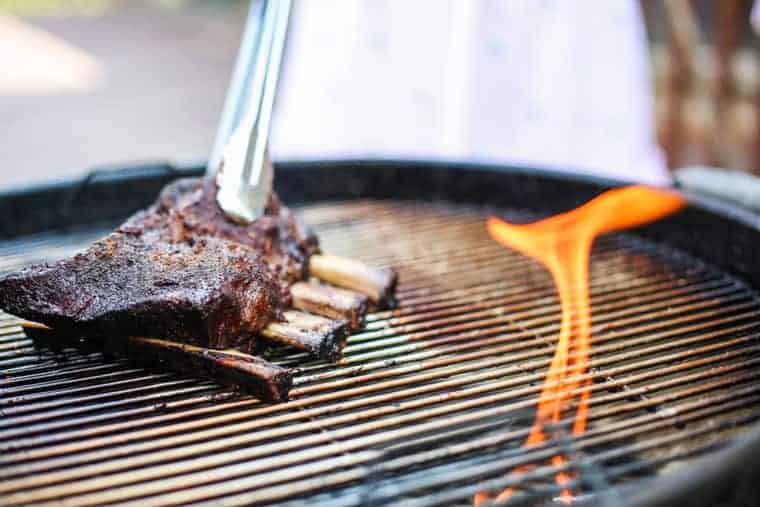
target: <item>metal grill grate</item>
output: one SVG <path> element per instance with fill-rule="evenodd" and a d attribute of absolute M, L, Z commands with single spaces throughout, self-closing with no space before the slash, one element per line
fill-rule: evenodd
<path fill-rule="evenodd" d="M 532 504 L 558 494 L 548 460 L 559 452 L 570 458 L 565 467 L 580 472 L 575 485 L 608 505 L 615 505 L 625 488 L 678 468 L 685 460 L 720 447 L 760 416 L 760 319 L 760 305 L 755 292 L 742 283 L 687 255 L 624 234 L 600 239 L 595 246 L 591 270 L 593 314 L 592 391 L 588 431 L 583 437 L 559 439 L 527 450 L 520 447 L 532 424 L 533 412 L 559 329 L 558 303 L 550 276 L 537 263 L 508 251 L 487 238 L 482 211 L 446 205 L 363 201 L 310 206 L 301 212 L 317 229 L 327 250 L 400 269 L 399 309 L 371 315 L 367 330 L 350 338 L 343 365 L 311 362 L 299 369 L 290 403 L 269 406 L 206 382 L 174 374 L 149 372 L 128 364 L 70 350 L 57 354 L 34 345 L 8 316 L 0 324 L 0 505 L 38 504 L 66 498 L 66 505 L 236 505 L 273 502 L 334 505 L 467 505 L 477 490 L 517 486 L 514 502 Z M 41 258 L 63 255 L 91 240 L 96 234 L 84 232 L 73 236 L 45 237 L 22 244 L 0 246 L 0 270 Z M 539 465 L 523 476 L 505 474 L 524 463 Z M 280 354 L 273 358 L 284 365 L 303 362 L 303 357 Z"/>

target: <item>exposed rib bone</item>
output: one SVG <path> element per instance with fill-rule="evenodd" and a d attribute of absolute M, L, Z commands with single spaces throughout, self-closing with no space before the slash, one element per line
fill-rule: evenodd
<path fill-rule="evenodd" d="M 142 337 L 107 337 L 103 340 L 105 352 L 125 356 L 143 365 L 185 373 L 207 377 L 223 385 L 237 386 L 265 401 L 279 402 L 287 400 L 288 393 L 292 385 L 292 376 L 289 370 L 273 364 L 259 357 L 232 350 L 216 350 L 167 340 Z M 22 325 L 26 333 L 33 338 L 39 337 L 49 341 L 56 331 L 39 323 L 24 321 Z M 71 340 L 71 335 L 61 335 L 62 340 Z"/>
<path fill-rule="evenodd" d="M 310 353 L 318 357 L 331 360 L 337 360 L 340 356 L 348 335 L 348 323 L 344 320 L 334 320 L 294 310 L 284 311 L 285 322 L 272 322 L 261 331 L 262 336 L 270 340 L 292 346 Z"/>
<path fill-rule="evenodd" d="M 307 352 L 319 358 L 334 361 L 339 359 L 349 333 L 349 325 L 347 320 L 335 320 L 295 310 L 288 310 L 283 313 L 284 320 L 271 322 L 260 332 L 262 337 L 273 342 L 290 346 Z M 47 330 L 52 329 L 44 325 L 33 322 L 25 321 L 23 325 L 28 329 Z M 163 340 L 169 343 L 180 343 L 167 340 Z"/>
<path fill-rule="evenodd" d="M 293 299 L 293 306 L 297 309 L 332 319 L 341 319 L 346 320 L 351 331 L 359 330 L 364 326 L 368 305 L 368 296 L 352 291 L 337 288 L 329 285 L 304 282 L 297 282 L 289 288 Z"/>
<path fill-rule="evenodd" d="M 392 269 L 371 267 L 364 263 L 353 259 L 333 255 L 315 254 L 309 258 L 309 274 L 323 281 L 336 286 L 366 294 L 378 307 L 383 308 L 395 305 L 393 294 L 397 281 L 397 275 Z"/>

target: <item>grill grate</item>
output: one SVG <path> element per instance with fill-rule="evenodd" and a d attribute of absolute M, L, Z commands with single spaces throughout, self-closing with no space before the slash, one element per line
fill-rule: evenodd
<path fill-rule="evenodd" d="M 129 505 L 242 504 L 277 502 L 329 505 L 467 505 L 476 491 L 516 486 L 515 503 L 533 504 L 559 494 L 553 478 L 558 468 L 546 465 L 555 453 L 568 455 L 567 469 L 578 471 L 577 487 L 608 505 L 616 505 L 624 491 L 677 468 L 689 459 L 720 447 L 760 416 L 760 328 L 758 295 L 744 284 L 691 257 L 626 234 L 602 238 L 595 246 L 591 269 L 593 325 L 589 425 L 586 435 L 559 439 L 531 449 L 519 448 L 532 425 L 534 408 L 559 330 L 559 307 L 550 275 L 535 262 L 504 249 L 486 236 L 482 210 L 439 204 L 360 201 L 304 207 L 302 216 L 316 228 L 329 251 L 400 269 L 399 309 L 372 314 L 366 331 L 350 338 L 343 365 L 310 362 L 299 369 L 290 403 L 270 406 L 207 382 L 175 374 L 150 372 L 121 361 L 70 350 L 54 353 L 27 340 L 11 316 L 0 322 L 0 505 L 38 504 L 65 498 L 68 505 Z M 41 237 L 27 243 L 0 245 L 0 269 L 8 269 L 37 259 L 69 254 L 99 235 L 84 230 L 76 235 Z M 283 365 L 303 363 L 303 357 L 276 352 L 272 358 Z M 524 476 L 504 474 L 523 464 L 539 465 Z M 570 428 L 565 420 L 557 430 Z"/>

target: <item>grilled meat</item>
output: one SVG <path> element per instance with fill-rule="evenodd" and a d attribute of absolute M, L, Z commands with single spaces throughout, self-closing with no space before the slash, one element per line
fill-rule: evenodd
<path fill-rule="evenodd" d="M 62 332 L 69 330 L 99 334 L 154 336 L 215 348 L 240 347 L 248 351 L 254 346 L 253 335 L 274 319 L 282 318 L 283 286 L 268 270 L 257 253 L 247 246 L 213 238 L 199 238 L 191 242 L 168 243 L 160 238 L 157 229 L 144 234 L 118 230 L 74 257 L 51 264 L 35 265 L 5 276 L 0 281 L 0 307 L 13 314 L 46 324 Z"/>
<path fill-rule="evenodd" d="M 320 255 L 316 236 L 272 195 L 264 216 L 246 226 L 229 221 L 216 202 L 216 186 L 211 179 L 182 179 L 167 186 L 154 205 L 134 215 L 111 234 L 74 257 L 51 264 L 40 264 L 0 277 L 0 307 L 12 314 L 48 325 L 42 329 L 60 336 L 86 336 L 107 349 L 116 344 L 123 354 L 157 358 L 160 364 L 179 371 L 191 370 L 226 383 L 242 385 L 267 400 L 285 400 L 291 381 L 290 372 L 249 354 L 266 346 L 261 340 L 292 346 L 324 359 L 338 360 L 349 330 L 362 326 L 369 300 L 376 304 L 391 300 L 396 274 L 390 269 L 374 269 L 357 262 L 333 256 Z M 363 294 L 305 281 L 307 274 L 359 291 Z"/>
<path fill-rule="evenodd" d="M 127 222 L 124 227 L 140 230 L 160 228 L 164 231 L 164 238 L 171 242 L 191 242 L 199 237 L 210 236 L 231 241 L 252 247 L 259 253 L 269 268 L 278 278 L 289 284 L 305 278 L 309 256 L 319 251 L 317 239 L 313 232 L 286 207 L 282 205 L 276 195 L 272 193 L 264 215 L 246 226 L 230 221 L 216 203 L 217 187 L 212 179 L 187 178 L 168 184 L 161 193 L 156 204 Z"/>
<path fill-rule="evenodd" d="M 318 250 L 316 237 L 273 195 L 265 215 L 246 227 L 227 220 L 215 201 L 216 187 L 211 179 L 180 179 L 167 186 L 153 206 L 136 214 L 109 236 L 73 258 L 56 263 L 33 266 L 0 279 L 0 307 L 16 315 L 63 329 L 75 328 L 82 331 L 155 336 L 214 348 L 239 347 L 250 350 L 254 345 L 251 337 L 271 321 L 282 319 L 282 309 L 290 305 L 289 283 L 304 277 L 309 256 Z"/>

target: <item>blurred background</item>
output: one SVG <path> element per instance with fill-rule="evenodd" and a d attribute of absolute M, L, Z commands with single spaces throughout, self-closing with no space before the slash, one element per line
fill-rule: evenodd
<path fill-rule="evenodd" d="M 760 174 L 760 88 L 757 47 L 758 39 L 750 25 L 750 12 L 754 2 L 747 0 L 681 0 L 675 1 L 641 0 L 650 43 L 650 52 L 655 84 L 657 138 L 665 153 L 670 169 L 691 164 L 705 164 Z"/>
<path fill-rule="evenodd" d="M 0 186 L 16 185 L 76 175 L 100 165 L 171 159 L 200 160 L 208 156 L 246 17 L 248 3 L 235 1 L 127 0 L 0 0 L 0 61 L 5 69 L 0 75 L 0 122 L 3 126 L 0 141 Z"/>
<path fill-rule="evenodd" d="M 78 175 L 95 167 L 156 160 L 201 161 L 209 153 L 247 12 L 248 1 L 227 0 L 0 0 L 0 61 L 5 69 L 0 75 L 0 162 L 0 188 Z M 654 98 L 655 131 L 669 169 L 691 164 L 705 164 L 760 174 L 760 85 L 756 37 L 750 27 L 751 0 L 641 0 L 640 5 L 645 20 Z"/>

